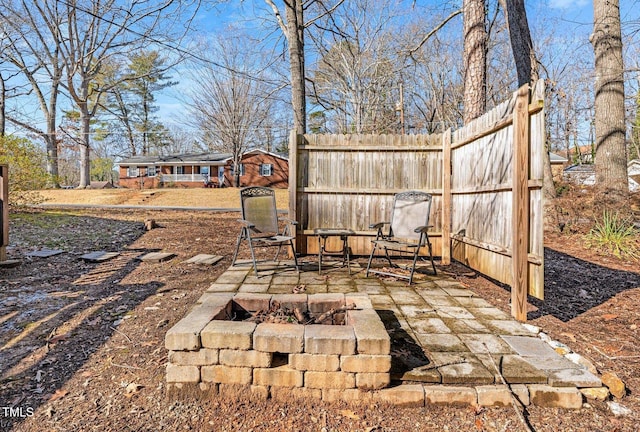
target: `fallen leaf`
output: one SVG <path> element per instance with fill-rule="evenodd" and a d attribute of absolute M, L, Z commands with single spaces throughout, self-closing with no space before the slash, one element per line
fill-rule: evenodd
<path fill-rule="evenodd" d="M 59 389 L 50 397 L 49 401 L 54 401 L 62 398 L 68 394 L 68 391 L 63 389 Z"/>
<path fill-rule="evenodd" d="M 135 394 L 141 389 L 143 388 L 143 386 L 139 384 L 135 383 L 129 383 L 125 389 L 125 396 L 127 397 L 131 397 Z"/>
<path fill-rule="evenodd" d="M 603 314 L 602 317 L 605 321 L 610 321 L 615 319 L 618 318 L 619 315 L 615 314 Z"/>
<path fill-rule="evenodd" d="M 60 341 L 63 341 L 68 339 L 69 338 L 69 334 L 67 333 L 61 335 L 55 336 L 49 339 L 48 341 L 50 344 L 54 344 Z"/>
<path fill-rule="evenodd" d="M 474 423 L 476 428 L 480 431 L 484 430 L 484 427 L 483 422 L 481 418 L 477 417 Z"/>
<path fill-rule="evenodd" d="M 354 420 L 359 420 L 360 418 L 360 416 L 359 416 L 352 411 L 350 410 L 341 410 L 340 413 L 345 417 Z"/>

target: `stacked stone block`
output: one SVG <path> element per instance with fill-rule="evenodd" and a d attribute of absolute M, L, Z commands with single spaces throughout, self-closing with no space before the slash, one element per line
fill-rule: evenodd
<path fill-rule="evenodd" d="M 193 383 L 257 386 L 275 388 L 331 390 L 344 390 L 348 389 L 371 390 L 385 388 L 390 382 L 390 338 L 366 294 L 279 294 L 225 293 L 215 294 L 209 293 L 190 313 L 167 332 L 164 343 L 169 352 L 166 379 L 168 383 Z M 343 325 L 254 323 L 245 321 L 233 321 L 234 317 L 269 309 L 273 302 L 278 302 L 280 307 L 308 312 L 312 317 L 317 317 L 331 309 L 348 308 L 340 317 Z"/>

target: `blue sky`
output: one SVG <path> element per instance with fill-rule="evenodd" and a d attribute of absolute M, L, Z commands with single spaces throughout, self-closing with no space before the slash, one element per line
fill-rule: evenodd
<path fill-rule="evenodd" d="M 588 36 L 592 27 L 592 0 L 530 0 L 526 2 L 529 22 L 533 33 L 537 27 L 549 25 L 549 18 L 553 17 L 553 23 L 559 23 L 568 30 L 567 36 L 582 38 L 588 43 Z M 247 27 L 253 27 L 258 25 L 254 18 L 263 13 L 270 15 L 270 11 L 262 0 L 240 2 L 234 1 L 201 11 L 197 18 L 197 26 L 201 28 L 203 34 L 216 34 L 223 33 L 228 26 Z M 179 99 L 188 83 L 184 81 L 174 88 L 169 90 L 158 98 L 160 109 L 159 115 L 168 124 L 180 122 L 180 117 L 175 114 L 183 112 L 182 103 Z M 433 0 L 416 0 L 414 13 L 428 13 L 428 9 L 440 9 L 447 8 L 451 11 L 455 6 L 456 1 L 448 2 Z M 399 0 L 406 5 L 408 11 L 414 3 L 414 0 Z M 626 4 L 629 0 L 621 0 Z"/>

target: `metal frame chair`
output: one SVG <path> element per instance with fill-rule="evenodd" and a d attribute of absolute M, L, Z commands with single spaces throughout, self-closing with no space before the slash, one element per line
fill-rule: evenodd
<path fill-rule="evenodd" d="M 273 189 L 255 186 L 240 189 L 240 196 L 242 215 L 242 219 L 237 220 L 243 225 L 239 234 L 233 259 L 232 266 L 235 265 L 240 246 L 243 240 L 247 241 L 250 249 L 253 265 L 256 275 L 258 275 L 258 268 L 254 249 L 254 245 L 266 247 L 278 246 L 278 250 L 274 258 L 276 262 L 280 253 L 282 246 L 290 245 L 293 256 L 296 270 L 299 270 L 293 239 L 291 227 L 298 223 L 290 219 L 277 216 L 275 193 Z M 286 222 L 281 232 L 279 228 L 279 220 Z"/>
<path fill-rule="evenodd" d="M 437 273 L 432 253 L 432 247 L 428 235 L 430 211 L 432 200 L 431 194 L 418 191 L 409 191 L 395 194 L 390 222 L 380 222 L 370 225 L 370 229 L 377 229 L 376 240 L 372 240 L 373 246 L 367 265 L 366 276 L 372 273 L 385 275 L 408 279 L 410 285 L 412 283 L 417 260 L 422 247 L 427 246 L 434 275 Z M 412 254 L 413 259 L 409 276 L 390 272 L 371 269 L 372 258 L 378 249 L 383 250 L 390 267 L 402 268 L 392 262 L 389 251 L 407 253 Z M 388 234 L 382 233 L 385 225 L 389 226 Z"/>

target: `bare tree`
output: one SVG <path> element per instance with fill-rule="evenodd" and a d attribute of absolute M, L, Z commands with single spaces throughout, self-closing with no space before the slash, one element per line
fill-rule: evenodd
<path fill-rule="evenodd" d="M 464 51 L 463 55 L 464 63 L 464 122 L 467 123 L 483 114 L 486 109 L 486 67 L 487 45 L 486 12 L 486 0 L 463 0 L 463 17 Z"/>
<path fill-rule="evenodd" d="M 405 97 L 408 115 L 407 120 L 409 127 L 425 133 L 432 133 L 443 132 L 451 127 L 455 129 L 463 125 L 463 113 L 461 108 L 463 99 L 463 67 L 459 52 L 459 45 L 453 42 L 453 37 L 445 33 L 446 29 L 440 29 L 438 36 L 431 35 L 428 44 L 421 44 L 419 50 L 414 50 L 411 55 L 414 62 L 409 72 L 405 74 Z M 417 28 L 409 28 L 407 38 L 411 35 L 421 35 L 420 29 L 431 27 L 427 22 L 418 23 Z M 451 30 L 458 33 L 457 29 Z M 444 63 L 447 67 L 443 68 Z"/>
<path fill-rule="evenodd" d="M 290 69 L 290 78 L 292 95 L 291 99 L 294 117 L 294 128 L 298 134 L 306 133 L 306 101 L 305 78 L 305 34 L 306 28 L 322 17 L 332 13 L 345 0 L 337 0 L 332 3 L 320 0 L 282 0 L 282 6 L 285 12 L 284 16 L 274 0 L 265 0 L 266 4 L 270 7 L 279 26 L 288 43 L 288 53 Z M 320 14 L 306 22 L 304 12 L 315 5 Z"/>
<path fill-rule="evenodd" d="M 14 66 L 28 82 L 44 120 L 44 129 L 33 121 L 32 113 L 11 112 L 6 115 L 7 120 L 13 124 L 41 137 L 45 143 L 47 154 L 47 171 L 56 186 L 58 182 L 58 145 L 56 137 L 56 117 L 58 113 L 58 100 L 64 68 L 60 53 L 60 45 L 62 41 L 61 27 L 65 19 L 61 10 L 61 2 L 37 2 L 22 0 L 4 4 L 0 11 L 0 19 L 4 28 L 3 35 L 6 45 L 2 52 L 2 59 Z"/>
<path fill-rule="evenodd" d="M 261 136 L 261 130 L 272 114 L 271 110 L 273 89 L 268 86 L 263 67 L 255 63 L 255 59 L 247 48 L 243 37 L 233 37 L 226 40 L 219 39 L 216 46 L 206 48 L 207 55 L 216 57 L 221 68 L 210 64 L 200 65 L 193 68 L 193 85 L 187 102 L 190 115 L 190 123 L 199 130 L 202 139 L 211 149 L 231 153 L 233 161 L 235 187 L 240 185 L 240 166 L 242 154 L 249 149 L 258 146 Z"/>
<path fill-rule="evenodd" d="M 386 133 L 397 132 L 399 123 L 396 114 L 396 105 L 400 100 L 401 73 L 405 63 L 399 56 L 400 50 L 394 38 L 395 30 L 392 26 L 395 13 L 389 1 L 355 0 L 346 4 L 329 18 L 323 27 L 335 26 L 340 32 L 329 32 L 314 39 L 319 58 L 310 78 L 314 101 L 324 109 L 327 125 L 332 125 L 329 130 L 344 133 Z"/>
<path fill-rule="evenodd" d="M 596 183 L 601 193 L 606 195 L 614 202 L 621 202 L 628 194 L 627 162 L 625 140 L 624 73 L 622 53 L 622 45 L 619 0 L 594 0 L 594 27 L 590 40 L 594 48 L 596 80 L 595 87 L 596 175 Z"/>
<path fill-rule="evenodd" d="M 105 92 L 118 83 L 111 83 L 100 86 L 99 80 L 104 64 L 119 56 L 127 56 L 132 50 L 141 49 L 150 44 L 160 44 L 172 37 L 172 22 L 184 19 L 182 9 L 187 3 L 171 0 L 156 1 L 152 0 L 144 0 L 132 2 L 120 2 L 113 0 L 102 2 L 75 0 L 65 2 L 64 11 L 66 19 L 66 27 L 59 30 L 65 35 L 59 48 L 67 72 L 65 88 L 80 114 L 82 137 L 80 148 L 81 158 L 80 187 L 89 186 L 90 176 L 91 119 L 96 115 Z"/>

